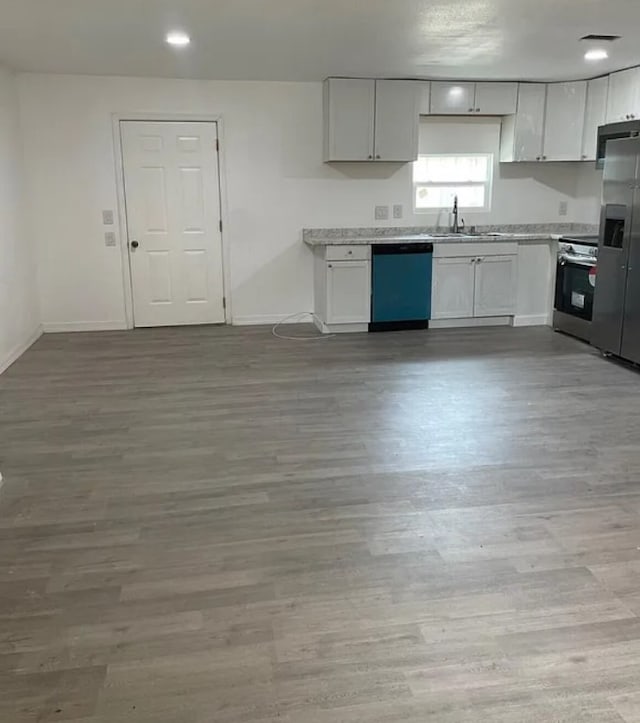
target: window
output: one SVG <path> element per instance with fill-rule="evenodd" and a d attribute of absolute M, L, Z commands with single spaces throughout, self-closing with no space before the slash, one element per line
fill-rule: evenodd
<path fill-rule="evenodd" d="M 468 154 L 464 155 L 444 154 L 419 155 L 413 167 L 414 205 L 416 212 L 425 212 L 451 208 L 457 194 L 460 209 L 489 210 L 491 205 L 493 154 Z"/>

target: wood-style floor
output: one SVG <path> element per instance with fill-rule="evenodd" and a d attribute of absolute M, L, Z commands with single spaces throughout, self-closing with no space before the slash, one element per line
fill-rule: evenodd
<path fill-rule="evenodd" d="M 0 721 L 100 723 L 507 723 L 640 721 L 640 373 L 601 359 L 591 348 L 545 329 L 490 329 L 361 335 L 298 343 L 274 339 L 268 329 L 191 328 L 44 337 L 0 379 L 0 466 L 6 481 L 0 497 Z"/>

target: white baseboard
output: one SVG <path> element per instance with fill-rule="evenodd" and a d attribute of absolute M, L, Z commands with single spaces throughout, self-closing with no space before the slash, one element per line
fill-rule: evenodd
<path fill-rule="evenodd" d="M 102 331 L 127 330 L 126 322 L 122 321 L 92 321 L 90 322 L 45 322 L 43 325 L 43 332 L 48 333 L 73 332 Z"/>
<path fill-rule="evenodd" d="M 41 326 L 38 326 L 36 330 L 24 341 L 14 347 L 4 359 L 0 360 L 0 375 L 19 358 L 28 349 L 33 345 L 42 334 L 43 330 Z"/>
<path fill-rule="evenodd" d="M 429 324 L 429 328 L 433 329 L 448 328 L 468 328 L 494 326 L 506 326 L 511 324 L 511 317 L 506 316 L 504 317 L 484 317 L 474 318 L 444 319 L 430 320 Z"/>
<path fill-rule="evenodd" d="M 538 315 L 527 315 L 515 316 L 513 319 L 513 327 L 539 326 L 551 326 L 551 319 L 549 315 L 543 314 Z"/>
<path fill-rule="evenodd" d="M 301 312 L 297 318 L 289 314 L 275 315 L 234 316 L 232 320 L 232 325 L 237 326 L 264 325 L 272 325 L 280 323 L 313 323 L 312 317 L 310 312 Z"/>

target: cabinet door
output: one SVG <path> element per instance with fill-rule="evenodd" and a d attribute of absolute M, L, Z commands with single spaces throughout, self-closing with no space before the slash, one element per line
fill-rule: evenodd
<path fill-rule="evenodd" d="M 375 123 L 375 159 L 381 161 L 396 161 L 405 162 L 417 160 L 418 154 L 419 107 L 419 86 L 413 81 L 389 80 L 377 80 L 376 84 Z"/>
<path fill-rule="evenodd" d="M 418 87 L 418 111 L 419 115 L 429 115 L 431 112 L 431 81 L 414 81 Z"/>
<path fill-rule="evenodd" d="M 546 97 L 546 84 L 524 83 L 519 85 L 518 104 L 517 113 L 515 117 L 513 160 L 518 161 L 541 161 Z"/>
<path fill-rule="evenodd" d="M 473 318 L 474 305 L 475 259 L 468 257 L 459 257 L 457 258 L 434 258 L 433 274 L 432 319 Z"/>
<path fill-rule="evenodd" d="M 324 161 L 362 161 L 373 160 L 375 103 L 376 85 L 373 79 L 344 79 L 332 78 L 325 81 L 324 90 L 325 140 Z"/>
<path fill-rule="evenodd" d="M 371 287 L 370 261 L 337 261 L 335 262 L 327 262 L 326 268 L 327 278 L 327 307 L 326 324 L 355 323 L 368 323 L 370 319 Z"/>
<path fill-rule="evenodd" d="M 482 82 L 476 83 L 475 102 L 475 112 L 487 115 L 493 115 L 502 116 L 515 114 L 517 109 L 517 105 L 518 83 Z"/>
<path fill-rule="evenodd" d="M 581 159 L 586 103 L 587 84 L 585 80 L 576 82 L 554 83 L 548 85 L 544 131 L 543 160 L 556 161 L 576 161 Z"/>
<path fill-rule="evenodd" d="M 516 313 L 516 286 L 517 256 L 486 256 L 479 258 L 475 266 L 475 280 L 474 317 L 508 316 Z"/>
<path fill-rule="evenodd" d="M 475 83 L 436 82 L 432 82 L 431 87 L 431 113 L 436 114 L 451 115 L 462 114 L 467 115 L 475 112 Z"/>
<path fill-rule="evenodd" d="M 607 97 L 608 89 L 608 76 L 589 81 L 587 87 L 587 96 L 581 159 L 587 161 L 592 161 L 596 160 L 597 150 L 597 136 L 598 128 L 606 122 Z"/>
<path fill-rule="evenodd" d="M 638 106 L 640 102 L 640 71 L 636 68 L 611 74 L 609 78 L 609 89 L 607 111 L 607 123 L 618 122 L 640 117 L 640 110 Z"/>

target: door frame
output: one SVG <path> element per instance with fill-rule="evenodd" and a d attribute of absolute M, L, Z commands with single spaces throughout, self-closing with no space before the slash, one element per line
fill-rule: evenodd
<path fill-rule="evenodd" d="M 120 245 L 126 329 L 134 329 L 133 281 L 131 273 L 128 243 L 128 228 L 127 221 L 123 150 L 120 124 L 125 121 L 158 122 L 216 123 L 219 144 L 218 155 L 218 179 L 220 196 L 219 200 L 220 216 L 222 223 L 222 238 L 223 294 L 226 302 L 224 310 L 225 324 L 231 324 L 232 312 L 230 261 L 231 256 L 227 232 L 228 225 L 227 210 L 227 202 L 224 127 L 222 115 L 212 114 L 144 113 L 128 112 L 130 113 L 111 113 L 113 138 L 116 182 L 118 226 Z"/>

